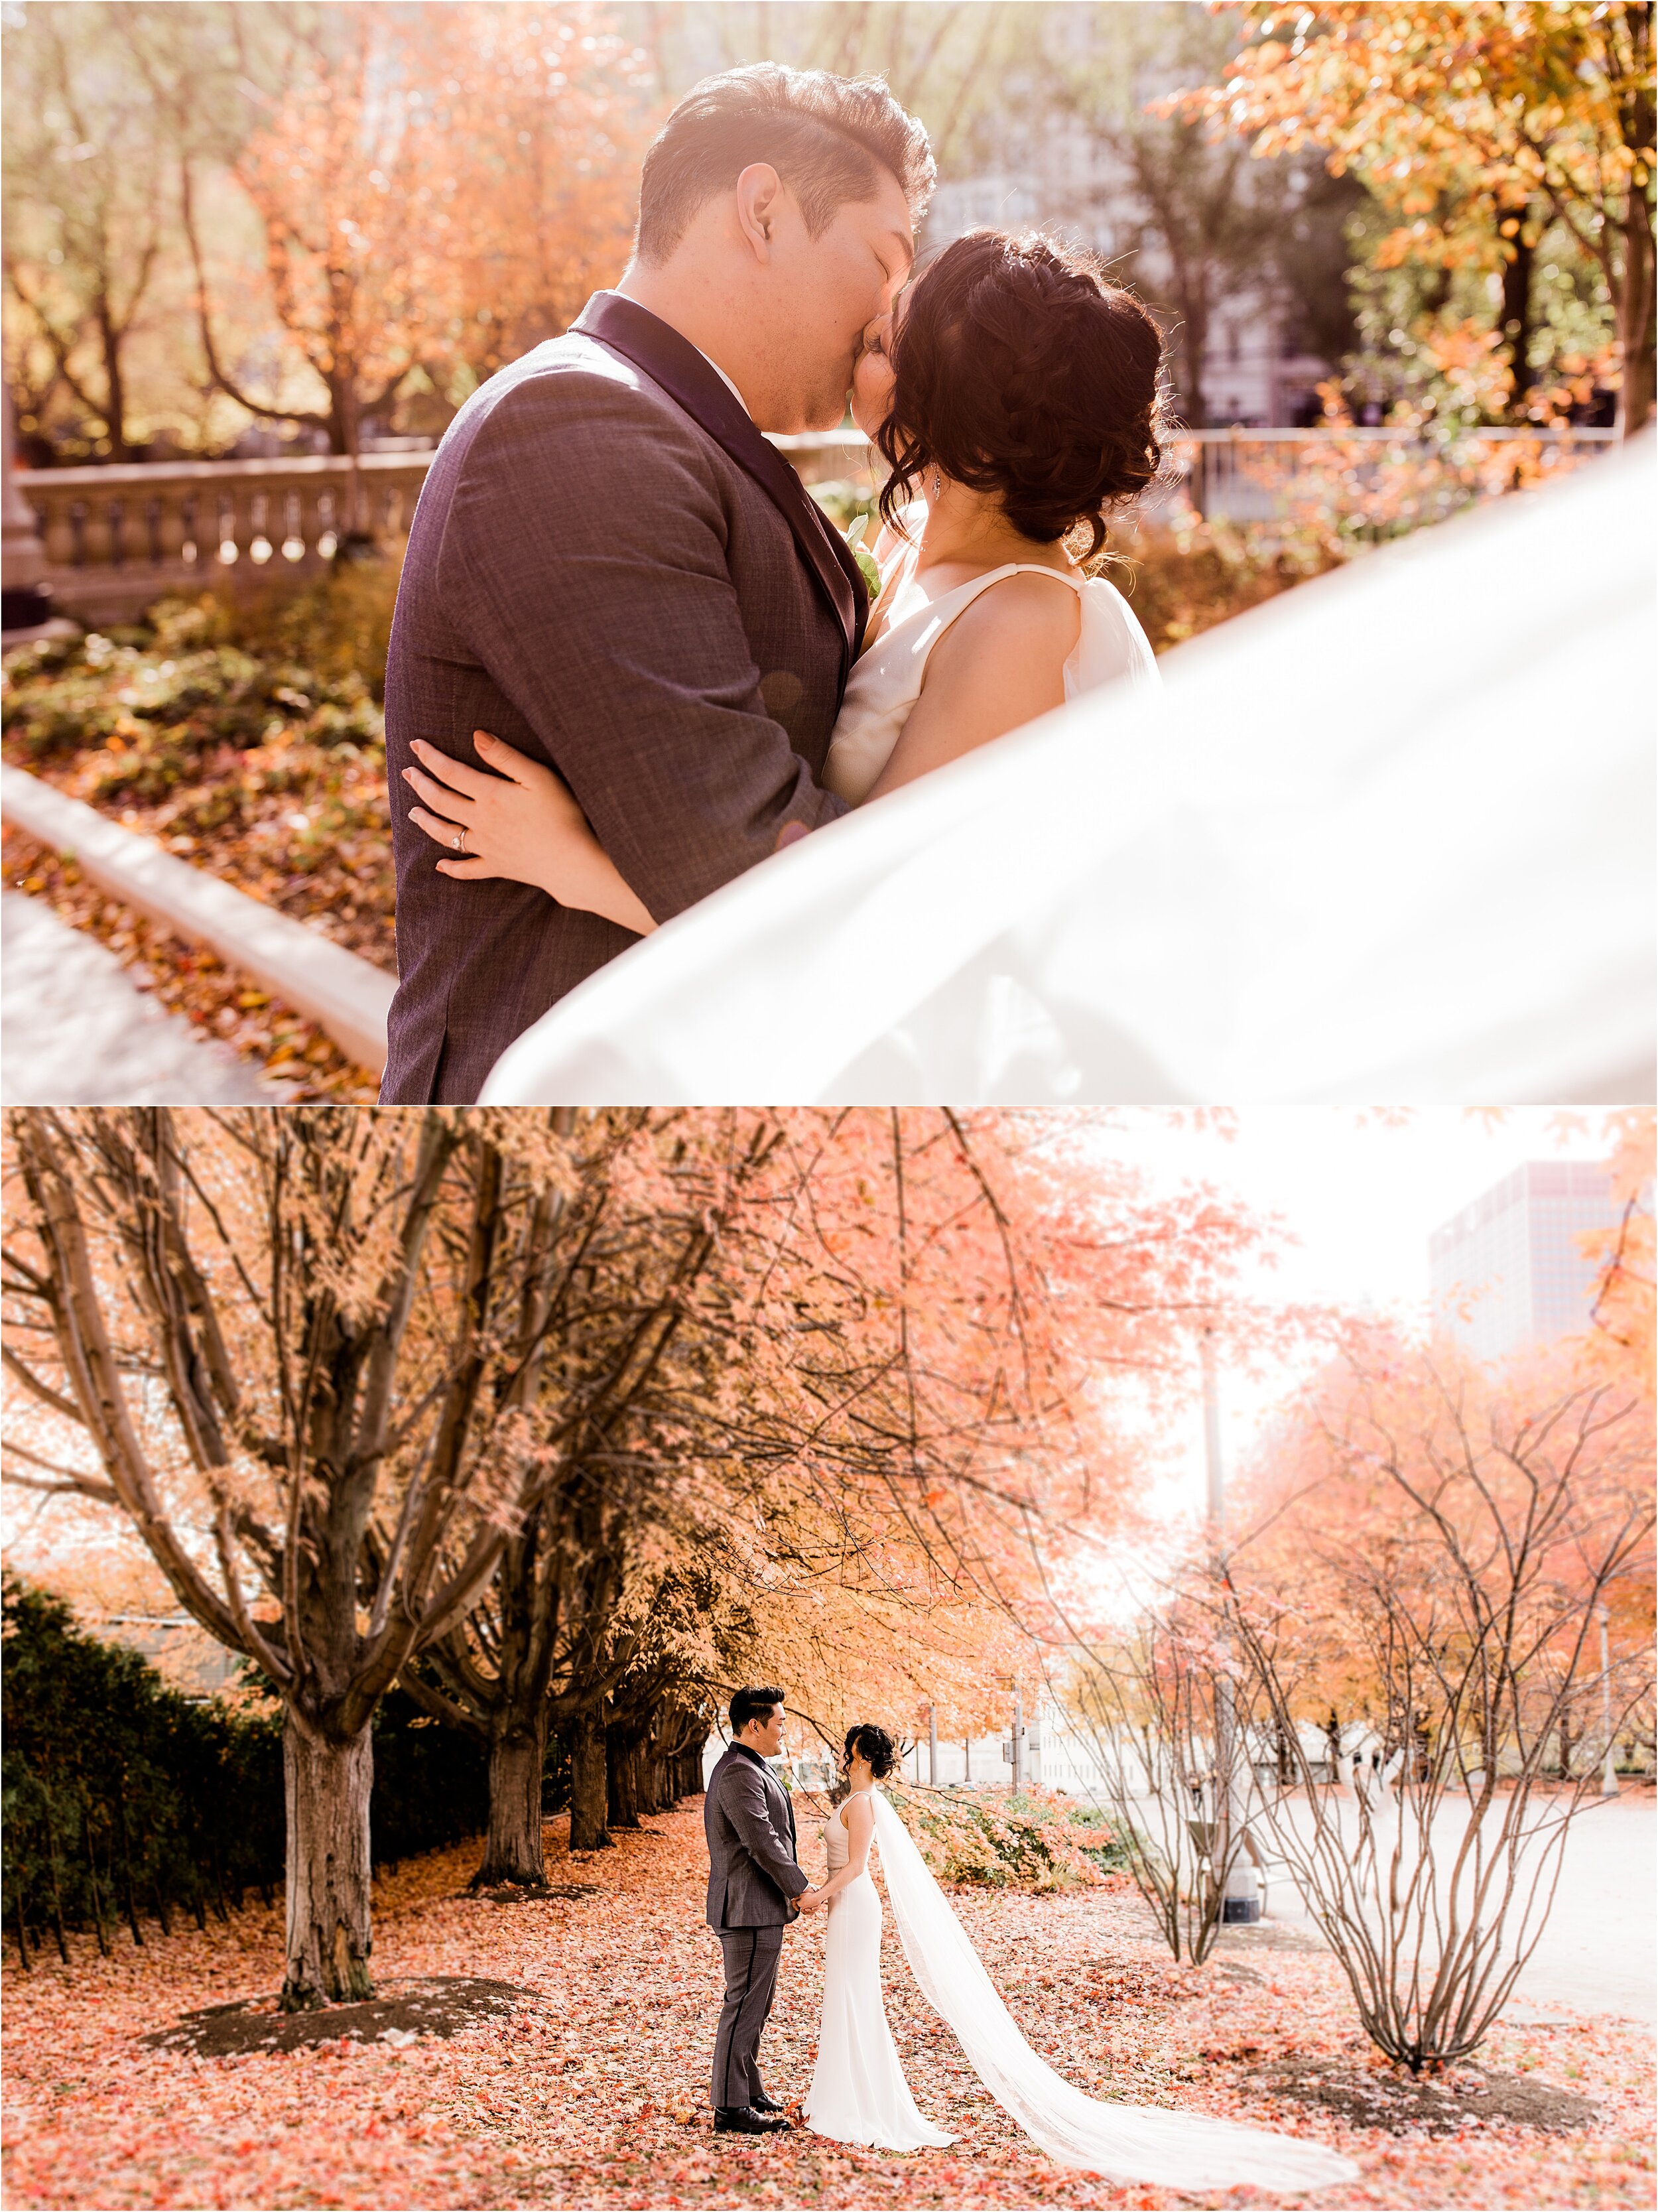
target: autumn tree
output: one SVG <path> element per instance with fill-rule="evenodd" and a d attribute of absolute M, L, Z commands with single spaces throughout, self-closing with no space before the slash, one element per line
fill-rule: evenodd
<path fill-rule="evenodd" d="M 1223 1208 L 1147 1202 L 1124 1175 L 1045 1146 L 1004 1116 L 798 1113 L 627 1116 L 625 1136 L 585 1167 L 566 1224 L 580 1256 L 580 1284 L 562 1288 L 550 1358 L 531 1415 L 539 1449 L 558 1458 L 537 1509 L 509 1538 L 489 1592 L 426 1654 L 409 1686 L 430 1711 L 503 1744 L 483 1880 L 541 1881 L 538 1744 L 556 1727 L 571 1753 L 573 1846 L 601 1847 L 620 1761 L 635 1761 L 649 1735 L 653 1671 L 671 1662 L 677 1707 L 707 1713 L 730 1696 L 737 1656 L 780 1680 L 825 1741 L 873 1709 L 902 1733 L 935 1705 L 947 1730 L 980 1724 L 1050 1616 L 1041 1547 L 1072 1520 L 1109 1522 L 1133 1464 L 1102 1419 L 1102 1366 L 1145 1380 L 1181 1365 L 1170 1347 L 1193 1297 L 1218 1299 L 1254 1230 Z M 721 1637 L 660 1639 L 690 1587 Z"/>
<path fill-rule="evenodd" d="M 221 1643 L 255 1662 L 284 1701 L 288 1843 L 285 2005 L 296 2008 L 368 1993 L 370 1946 L 368 1808 L 374 1706 L 412 1658 L 462 1618 L 488 1585 L 508 1532 L 538 1501 L 542 1470 L 516 1441 L 544 1330 L 555 1196 L 567 1171 L 561 1146 L 543 1123 L 291 1109 L 282 1113 L 19 1112 L 11 1119 L 13 1235 L 5 1249 L 6 1370 L 37 1419 L 7 1438 L 13 1471 L 35 1487 L 59 1487 L 122 1515 L 150 1553 L 179 1606 Z"/>
<path fill-rule="evenodd" d="M 1607 1129 L 1616 1224 L 1588 1241 L 1598 1270 L 1586 1336 L 1589 1360 L 1650 1400 L 1655 1382 L 1655 1255 L 1654 1165 L 1655 1114 L 1649 1108 L 1627 1108 L 1611 1115 Z"/>
<path fill-rule="evenodd" d="M 571 1753 L 573 1849 L 597 1848 L 606 1840 L 605 1701 L 638 1660 L 655 1605 L 727 1498 L 706 1465 L 742 1379 L 726 1358 L 731 1290 L 718 1263 L 723 1243 L 740 1238 L 739 1204 L 747 1182 L 763 1173 L 777 1133 L 764 1115 L 659 1116 L 617 1110 L 569 1121 L 570 1194 L 555 1201 L 556 1265 L 537 1326 L 543 1352 L 523 1391 L 527 1443 L 547 1471 L 537 1498 L 508 1531 L 495 1574 L 474 1606 L 432 1643 L 406 1686 L 429 1711 L 489 1745 L 491 1824 L 478 1882 L 542 1883 L 541 1785 L 549 1725 L 558 1726 Z"/>
<path fill-rule="evenodd" d="M 1199 118 L 1164 110 L 1157 96 L 1194 76 L 1220 73 L 1236 47 L 1236 18 L 1175 1 L 1170 5 L 1090 8 L 1087 39 L 1072 36 L 1075 10 L 1044 15 L 1038 67 L 1029 69 L 1021 103 L 1035 133 L 1068 125 L 1083 132 L 1101 165 L 1093 198 L 1074 212 L 1109 227 L 1106 244 L 1113 261 L 1168 322 L 1180 414 L 1196 428 L 1207 422 L 1204 382 L 1221 309 L 1245 287 L 1266 298 L 1290 294 L 1296 228 L 1306 233 L 1314 214 L 1297 164 L 1252 162 L 1242 141 L 1211 133 Z M 1336 351 L 1349 335 L 1340 316 L 1345 288 L 1339 283 L 1333 307 L 1321 300 L 1320 309 L 1338 322 Z"/>
<path fill-rule="evenodd" d="M 1614 317 L 1621 368 L 1620 422 L 1626 435 L 1643 427 L 1654 409 L 1654 14 L 1649 0 L 1610 0 L 1610 4 L 1555 4 L 1555 0 L 1470 0 L 1470 4 L 1289 5 L 1260 0 L 1246 12 L 1255 35 L 1218 81 L 1184 100 L 1181 111 L 1247 137 L 1262 156 L 1315 149 L 1335 173 L 1357 175 L 1395 221 L 1376 252 L 1379 264 L 1489 268 L 1497 277 L 1498 330 L 1513 353 L 1513 384 L 1525 386 L 1532 256 L 1546 223 L 1556 222 L 1602 278 Z"/>
<path fill-rule="evenodd" d="M 660 107 L 645 52 L 627 44 L 605 13 L 586 0 L 546 10 L 471 0 L 441 11 L 443 52 L 422 58 L 425 100 L 437 110 L 422 126 L 436 136 L 451 173 L 435 180 L 446 216 L 442 325 L 428 337 L 419 371 L 452 406 L 499 368 L 568 327 L 592 291 L 615 283 L 630 253 L 641 162 Z"/>
<path fill-rule="evenodd" d="M 145 440 L 130 388 L 131 343 L 152 309 L 159 261 L 170 240 L 169 179 L 164 140 L 139 78 L 121 68 L 120 9 L 101 5 L 34 5 L 6 31 L 4 164 L 7 214 L 3 270 L 11 305 L 9 354 L 21 428 L 38 434 L 53 420 L 64 397 L 78 408 L 94 450 L 118 462 L 131 459 Z"/>
<path fill-rule="evenodd" d="M 1192 1316 L 1225 1311 L 1259 1228 L 1206 1193 L 1157 1197 L 1054 1117 L 922 1111 L 288 1117 L 21 1116 L 16 1146 L 27 1202 L 12 1278 L 18 1379 L 43 1412 L 11 1462 L 24 1483 L 103 1503 L 128 1519 L 196 1619 L 264 1667 L 288 1701 L 295 1774 L 294 1994 L 351 1985 L 308 1958 L 315 1853 L 359 1804 L 356 1764 L 374 1700 L 393 1677 L 491 1742 L 495 1784 L 488 1869 L 533 1881 L 540 1869 L 539 1755 L 550 1717 L 568 1732 L 580 1843 L 601 1841 L 610 1792 L 605 1737 L 636 1758 L 652 1696 L 671 1703 L 677 1761 L 684 1729 L 730 1693 L 732 1668 L 794 1647 L 830 1741 L 853 1698 L 914 1729 L 930 1704 L 965 1723 L 1055 1627 L 1050 1556 L 1111 1525 L 1143 1465 L 1137 1430 L 1118 1419 L 1120 1386 L 1142 1404 L 1188 1387 Z M 84 1347 L 97 1333 L 158 1382 L 117 1425 Z M 179 1531 L 199 1510 L 220 1530 L 212 1564 L 194 1559 Z M 55 1421 L 93 1440 L 95 1470 L 51 1433 Z M 366 1948 L 366 1900 L 353 1892 L 346 1937 Z M 309 1782 L 313 1737 L 328 1747 L 325 1783 Z M 278 1604 L 275 1617 L 250 1610 L 249 1585 Z"/>
<path fill-rule="evenodd" d="M 318 426 L 337 453 L 358 453 L 366 423 L 385 420 L 403 392 L 423 383 L 446 412 L 504 361 L 564 328 L 593 286 L 615 280 L 627 256 L 645 113 L 640 65 L 601 10 L 583 0 L 546 12 L 476 0 L 403 10 L 351 1 L 319 10 L 281 9 L 277 33 L 232 9 L 219 35 L 240 56 L 253 35 L 282 39 L 282 63 L 238 77 L 246 118 L 237 131 L 203 119 L 195 94 L 198 61 L 191 26 L 148 27 L 139 51 L 150 83 L 171 117 L 183 229 L 196 275 L 198 334 L 210 380 L 255 417 Z M 254 388 L 221 344 L 218 294 L 227 289 L 203 237 L 203 198 L 227 172 L 254 210 L 263 238 L 270 300 L 287 349 L 313 382 L 317 400 Z"/>
<path fill-rule="evenodd" d="M 1599 1608 L 1623 1585 L 1650 1581 L 1652 1528 L 1650 1411 L 1626 1389 L 1520 1366 L 1493 1374 L 1442 1348 L 1403 1346 L 1387 1332 L 1357 1329 L 1339 1359 L 1313 1382 L 1272 1443 L 1256 1493 L 1278 1492 L 1277 1547 L 1245 1540 L 1229 1554 L 1224 1621 L 1253 1699 L 1252 1718 L 1287 1745 L 1297 1791 L 1265 1804 L 1274 1841 L 1348 1978 L 1367 2033 L 1381 2051 L 1412 2070 L 1467 2056 L 1485 2039 L 1546 1924 L 1569 1820 L 1599 1793 L 1599 1762 L 1569 1756 L 1583 1701 L 1606 1697 L 1616 1716 L 1642 1694 L 1650 1679 L 1647 1653 L 1603 1681 L 1595 1626 Z M 1327 1638 L 1345 1644 L 1371 1686 L 1382 1757 L 1348 1800 L 1312 1784 L 1299 1724 L 1322 1700 L 1315 1656 Z M 1537 1785 L 1558 1773 L 1564 1790 L 1544 1796 Z"/>

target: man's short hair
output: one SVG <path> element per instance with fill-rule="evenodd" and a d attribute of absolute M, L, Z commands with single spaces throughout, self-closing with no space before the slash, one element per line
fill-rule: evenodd
<path fill-rule="evenodd" d="M 774 1709 L 786 1702 L 783 1689 L 771 1686 L 744 1686 L 735 1692 L 730 1703 L 729 1716 L 732 1736 L 737 1738 L 753 1720 L 768 1721 Z"/>
<path fill-rule="evenodd" d="M 644 158 L 635 250 L 641 261 L 658 264 L 673 252 L 698 210 L 716 194 L 732 188 L 743 170 L 755 162 L 769 163 L 799 202 L 811 236 L 820 236 L 841 205 L 872 198 L 883 168 L 901 185 L 917 224 L 925 212 L 937 175 L 924 126 L 899 105 L 884 82 L 875 77 L 842 78 L 823 70 L 799 71 L 774 63 L 759 63 L 704 78 L 676 106 Z"/>

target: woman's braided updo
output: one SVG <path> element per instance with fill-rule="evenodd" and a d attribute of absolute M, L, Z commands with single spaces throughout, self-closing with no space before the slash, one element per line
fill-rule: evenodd
<path fill-rule="evenodd" d="M 1131 293 L 1106 283 L 1095 257 L 1035 235 L 981 229 L 945 246 L 915 282 L 892 341 L 893 390 L 889 414 L 875 441 L 894 472 L 879 500 L 883 518 L 890 524 L 928 471 L 999 499 L 1012 527 L 1037 543 L 1055 543 L 1085 522 L 1092 531 L 1088 561 L 1105 544 L 1105 510 L 1145 489 L 1161 466 L 1159 380 L 1163 343 L 1151 315 Z"/>

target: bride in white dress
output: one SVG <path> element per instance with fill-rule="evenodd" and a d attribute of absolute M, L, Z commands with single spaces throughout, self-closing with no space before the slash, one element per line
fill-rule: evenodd
<path fill-rule="evenodd" d="M 926 1998 L 949 2026 L 987 2091 L 1055 2162 L 1123 2182 L 1145 2182 L 1183 2191 L 1222 2191 L 1245 2185 L 1278 2197 L 1346 2185 L 1359 2179 L 1356 2165 L 1318 2145 L 1185 2112 L 1096 2100 L 1074 2087 L 1033 2050 L 1006 2009 L 961 1923 L 878 1782 L 896 1769 L 896 1746 L 884 1729 L 860 1723 L 845 1739 L 848 1795 L 829 1825 L 824 2002 L 817 2067 L 802 2112 L 812 2131 L 836 2140 L 898 2151 L 947 2146 L 956 2139 L 931 2125 L 914 2106 L 886 2019 L 881 1979 L 882 1906 L 867 1865 L 872 1843 L 878 1845 L 886 1887 L 907 1959 Z"/>
<path fill-rule="evenodd" d="M 855 372 L 853 413 L 892 469 L 879 504 L 885 526 L 872 549 L 881 580 L 822 772 L 824 787 L 854 805 L 876 799 L 1102 684 L 1157 685 L 1151 647 L 1122 595 L 1094 567 L 1105 545 L 1107 514 L 1145 489 L 1160 467 L 1160 335 L 1133 295 L 1106 283 L 1092 258 L 1038 238 L 983 230 L 947 246 L 911 287 L 897 316 L 871 327 Z M 446 853 L 437 870 L 461 880 L 499 877 L 540 886 L 564 905 L 599 913 L 643 936 L 658 925 L 594 838 L 569 791 L 552 771 L 482 731 L 474 738 L 489 775 L 416 742 L 422 769 L 404 772 L 419 800 L 410 817 Z"/>
<path fill-rule="evenodd" d="M 812 2131 L 833 2139 L 898 2151 L 949 2146 L 955 2139 L 928 2124 L 914 2105 L 886 2019 L 881 1983 L 882 1903 L 868 1868 L 874 1832 L 876 1783 L 896 1765 L 895 1748 L 884 1730 L 864 1725 L 849 1732 L 845 1753 L 849 1793 L 830 1818 L 825 1832 L 829 1877 L 818 1894 L 826 1905 L 823 2006 L 816 2071 L 801 2109 Z"/>

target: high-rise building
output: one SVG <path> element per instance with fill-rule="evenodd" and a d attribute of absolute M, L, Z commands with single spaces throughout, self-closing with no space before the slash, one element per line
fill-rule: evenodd
<path fill-rule="evenodd" d="M 1446 1328 L 1482 1360 L 1495 1360 L 1587 1328 L 1597 1273 L 1597 1261 L 1582 1247 L 1585 1233 L 1612 1227 L 1615 1210 L 1609 1166 L 1604 1163 L 1527 1162 L 1432 1232 L 1429 1243 L 1433 1297 Z"/>

